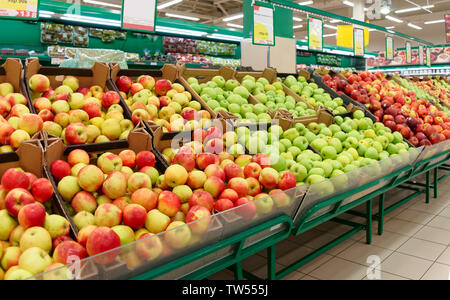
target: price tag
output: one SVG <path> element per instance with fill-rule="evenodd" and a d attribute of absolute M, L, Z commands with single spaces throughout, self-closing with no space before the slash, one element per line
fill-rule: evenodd
<path fill-rule="evenodd" d="M 318 18 L 313 17 L 309 17 L 308 20 L 308 44 L 309 50 L 320 51 L 324 50 L 323 49 L 323 20 Z"/>
<path fill-rule="evenodd" d="M 130 30 L 146 32 L 155 32 L 156 8 L 157 0 L 122 0 L 122 29 L 126 30 Z"/>
<path fill-rule="evenodd" d="M 38 20 L 38 14 L 39 0 L 0 0 L 0 17 L 18 19 L 25 19 Z"/>

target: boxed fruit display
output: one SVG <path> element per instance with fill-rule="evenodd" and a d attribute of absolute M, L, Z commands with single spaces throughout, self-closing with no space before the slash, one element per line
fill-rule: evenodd
<path fill-rule="evenodd" d="M 212 119 L 216 118 L 216 114 L 211 110 L 201 98 L 192 94 L 187 86 L 177 78 L 177 70 L 175 66 L 171 65 L 164 65 L 161 70 L 121 70 L 118 64 L 111 64 L 111 82 L 124 100 L 135 124 L 143 120 L 151 130 L 156 126 L 162 127 L 166 139 L 170 139 L 181 132 L 187 131 L 189 132 L 200 127 L 209 127 Z"/>
<path fill-rule="evenodd" d="M 273 117 L 268 110 L 268 108 L 263 105 L 251 94 L 247 88 L 243 86 L 234 78 L 236 70 L 230 67 L 222 67 L 217 70 L 195 69 L 186 68 L 185 64 L 177 64 L 180 81 L 187 86 L 190 92 L 196 97 L 203 99 L 212 110 L 216 113 L 219 118 L 234 120 L 238 120 L 243 123 L 248 123 L 261 122 L 270 123 Z M 261 111 L 257 109 L 261 107 Z"/>
<path fill-rule="evenodd" d="M 90 262 L 78 263 L 76 269 L 64 267 L 65 265 L 84 258 L 86 254 L 84 247 L 74 241 L 76 237 L 74 227 L 65 214 L 61 203 L 54 193 L 54 187 L 49 179 L 51 175 L 45 167 L 43 147 L 38 133 L 32 140 L 24 142 L 18 149 L 16 157 L 0 162 L 1 186 L 0 221 L 1 225 L 0 236 L 2 250 L 0 274 L 0 279 L 5 280 L 36 279 L 38 277 L 48 280 L 77 278 L 82 279 L 98 279 L 98 269 Z M 44 272 L 51 272 L 51 275 Z"/>
<path fill-rule="evenodd" d="M 23 72 L 23 66 L 20 59 L 8 58 L 4 64 L 0 68 L 0 141 L 1 145 L 0 150 L 0 157 L 4 153 L 11 152 L 18 148 L 23 141 L 30 140 L 32 135 L 41 130 L 33 125 L 36 116 L 31 114 L 32 110 L 32 105 L 27 96 L 26 87 L 22 80 Z"/>
<path fill-rule="evenodd" d="M 134 128 L 132 117 L 126 108 L 126 104 L 121 101 L 120 96 L 115 90 L 108 78 L 109 74 L 109 67 L 103 63 L 97 63 L 90 69 L 79 69 L 48 67 L 41 66 L 38 59 L 27 59 L 24 79 L 28 94 L 33 104 L 33 112 L 38 113 L 35 117 L 38 127 L 51 134 L 62 138 L 66 144 L 75 147 L 81 148 L 93 143 L 114 143 L 119 140 L 125 140 L 130 131 Z"/>
<path fill-rule="evenodd" d="M 165 182 L 164 175 L 173 176 L 160 161 L 159 154 L 152 149 L 152 137 L 141 127 L 130 133 L 127 144 L 119 148 L 87 153 L 79 149 L 69 151 L 59 139 L 51 139 L 47 142 L 46 157 L 56 189 L 56 196 L 66 204 L 68 210 L 74 211 L 69 215 L 76 225 L 77 236 L 80 243 L 86 242 L 86 251 L 89 256 L 97 255 L 88 261 L 93 261 L 98 265 L 102 279 L 114 279 L 130 276 L 134 272 L 144 272 L 217 241 L 221 238 L 222 225 L 217 218 L 199 208 L 186 213 L 182 211 L 180 197 L 165 184 L 172 184 L 172 180 Z M 100 239 L 110 237 L 111 243 L 105 244 L 99 243 Z M 110 250 L 106 255 L 99 254 Z M 175 174 L 175 181 L 179 174 Z"/>

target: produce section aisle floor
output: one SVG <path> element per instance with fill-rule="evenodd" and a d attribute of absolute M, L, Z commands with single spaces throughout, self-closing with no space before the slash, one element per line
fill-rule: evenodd
<path fill-rule="evenodd" d="M 371 278 L 385 280 L 448 280 L 450 276 L 450 177 L 439 184 L 439 193 L 437 199 L 431 198 L 431 204 L 426 204 L 424 194 L 409 202 L 386 215 L 384 231 L 382 236 L 377 236 L 377 221 L 373 223 L 373 244 L 368 246 L 365 242 L 365 232 L 360 232 L 284 278 L 284 280 L 367 280 Z M 297 237 L 292 236 L 277 245 L 277 271 L 303 257 L 348 230 L 348 226 L 327 222 Z M 263 251 L 243 261 L 244 269 L 264 278 L 267 278 L 266 255 L 267 251 Z M 394 189 L 386 195 L 387 204 L 408 195 L 409 191 Z M 224 270 L 208 278 L 210 279 L 229 280 L 233 279 L 232 271 Z M 367 271 L 371 265 L 380 270 L 379 275 Z M 347 219 L 362 221 L 363 219 L 351 216 Z M 374 206 L 378 206 L 378 200 L 374 200 Z M 419 181 L 424 182 L 422 175 Z M 364 212 L 364 207 L 359 208 Z"/>

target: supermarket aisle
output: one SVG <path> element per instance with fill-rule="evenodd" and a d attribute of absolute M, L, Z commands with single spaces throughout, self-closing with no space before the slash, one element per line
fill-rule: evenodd
<path fill-rule="evenodd" d="M 390 213 L 386 215 L 385 231 L 382 236 L 376 235 L 377 222 L 374 222 L 374 233 L 372 246 L 365 244 L 365 233 L 361 232 L 284 278 L 286 280 L 368 280 L 368 267 L 372 266 L 379 270 L 379 278 L 383 280 L 406 280 L 410 279 L 421 280 L 449 280 L 450 268 L 450 177 L 439 184 L 439 199 L 432 199 L 430 204 L 425 204 L 425 195 L 420 196 Z M 291 237 L 277 246 L 277 269 L 287 266 L 295 261 L 347 231 L 349 227 L 329 222 L 317 227 L 298 237 Z M 266 277 L 266 252 L 264 251 L 244 261 L 244 269 L 250 271 L 259 276 Z M 408 194 L 409 192 L 395 189 L 386 196 L 388 200 L 392 201 Z M 223 271 L 209 278 L 214 279 L 232 279 L 232 273 L 228 271 Z M 348 217 L 353 220 L 358 217 Z M 367 262 L 370 256 L 371 261 Z"/>

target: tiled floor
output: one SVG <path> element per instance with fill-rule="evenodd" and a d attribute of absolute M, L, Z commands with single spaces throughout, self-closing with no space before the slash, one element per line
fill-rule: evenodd
<path fill-rule="evenodd" d="M 439 193 L 437 199 L 432 198 L 430 204 L 425 204 L 425 195 L 420 196 L 386 215 L 383 236 L 377 236 L 377 222 L 374 222 L 373 241 L 371 245 L 365 244 L 365 233 L 361 232 L 308 263 L 287 276 L 282 280 L 371 280 L 375 279 L 390 280 L 450 280 L 450 177 L 439 184 Z M 339 225 L 333 222 L 327 222 L 297 237 L 291 236 L 277 246 L 276 271 L 280 270 L 340 235 L 350 228 L 344 225 Z M 244 263 L 244 269 L 262 277 L 266 277 L 266 252 L 264 251 L 247 259 Z M 411 193 L 407 191 L 395 189 L 387 194 L 386 198 L 389 206 L 389 201 L 394 201 Z M 233 279 L 233 274 L 227 270 L 214 275 L 209 279 Z M 365 206 L 361 206 L 359 210 L 364 211 Z M 375 200 L 374 207 L 379 203 Z M 349 217 L 354 219 L 358 217 Z"/>

